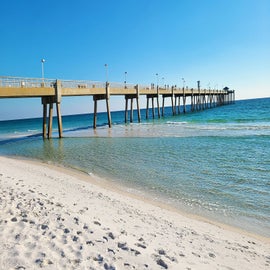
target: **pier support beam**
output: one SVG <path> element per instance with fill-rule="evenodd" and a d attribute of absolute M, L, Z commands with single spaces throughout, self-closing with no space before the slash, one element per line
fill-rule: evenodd
<path fill-rule="evenodd" d="M 106 94 L 99 94 L 93 95 L 94 107 L 94 112 L 93 125 L 94 129 L 96 129 L 97 123 L 97 101 L 101 100 L 105 100 L 106 102 L 107 114 L 108 122 L 108 126 L 111 128 L 112 123 L 111 122 L 110 104 L 109 102 L 110 98 L 110 91 L 109 84 L 110 83 L 106 82 Z"/>
<path fill-rule="evenodd" d="M 94 113 L 93 124 L 93 128 L 96 129 L 97 125 L 97 102 L 100 100 L 106 100 L 106 94 L 101 94 L 97 95 L 93 95 L 94 107 Z"/>
<path fill-rule="evenodd" d="M 146 96 L 147 100 L 146 113 L 146 119 L 148 119 L 149 113 L 149 99 L 153 100 L 152 101 L 152 116 L 154 119 L 155 115 L 155 111 L 154 100 L 156 97 L 157 101 L 158 116 L 160 119 L 160 114 L 159 99 L 158 88 L 157 90 L 157 94 L 147 94 Z"/>
<path fill-rule="evenodd" d="M 133 99 L 136 99 L 137 111 L 138 122 L 142 121 L 141 120 L 140 110 L 139 103 L 139 90 L 138 85 L 134 88 L 136 88 L 137 92 L 136 94 L 131 94 L 125 95 L 125 123 L 127 123 L 128 115 L 128 100 L 132 101 L 131 102 L 130 113 L 130 122 L 133 122 Z"/>
<path fill-rule="evenodd" d="M 61 105 L 62 93 L 62 89 L 61 82 L 58 80 L 57 80 L 55 85 L 56 93 L 56 104 L 57 114 L 58 130 L 59 138 L 61 138 L 63 137 L 62 133 L 63 133 L 62 123 L 61 108 L 60 103 Z"/>
<path fill-rule="evenodd" d="M 176 85 L 175 88 L 173 85 L 171 88 L 171 98 L 172 110 L 172 114 L 175 115 L 176 113 L 176 111 L 175 106 L 176 102 L 174 102 L 174 94 Z"/>
<path fill-rule="evenodd" d="M 43 111 L 43 139 L 48 138 L 49 140 L 52 136 L 53 120 L 53 104 L 56 103 L 54 97 L 42 97 Z M 62 135 L 59 130 L 59 138 L 63 137 L 62 136 Z M 47 116 L 48 110 L 48 105 L 49 107 L 49 116 Z M 48 127 L 48 131 L 47 129 Z"/>
<path fill-rule="evenodd" d="M 48 138 L 50 139 L 52 136 L 53 120 L 53 103 L 52 100 L 49 104 L 49 117 L 48 132 Z"/>
<path fill-rule="evenodd" d="M 111 129 L 111 120 L 110 105 L 109 101 L 110 97 L 110 89 L 109 84 L 110 83 L 106 82 L 106 102 L 107 112 L 108 124 Z"/>
<path fill-rule="evenodd" d="M 177 114 L 180 114 L 181 113 L 180 109 L 181 101 L 180 102 L 181 98 L 181 95 L 175 95 L 175 109 L 174 113 L 176 114 L 176 107 L 177 109 Z"/>
<path fill-rule="evenodd" d="M 146 113 L 146 119 L 148 119 L 149 115 L 149 99 L 151 99 L 152 103 L 152 118 L 156 117 L 155 116 L 155 110 L 154 99 L 157 98 L 157 102 L 158 104 L 158 99 L 156 94 L 150 94 L 146 95 L 147 100 Z"/>
<path fill-rule="evenodd" d="M 204 92 L 202 96 L 202 108 L 203 110 L 207 109 L 206 93 L 206 90 L 204 90 Z"/>
<path fill-rule="evenodd" d="M 149 99 L 147 95 L 146 99 L 147 97 L 146 111 L 146 119 L 148 119 L 149 115 L 149 100 L 150 96 Z"/>
<path fill-rule="evenodd" d="M 47 138 L 46 137 L 47 125 L 47 104 L 44 99 L 46 98 L 42 98 L 43 110 L 43 139 Z"/>
<path fill-rule="evenodd" d="M 186 101 L 185 88 L 183 88 L 183 113 L 186 113 Z"/>
<path fill-rule="evenodd" d="M 195 105 L 194 95 L 194 91 L 192 87 L 191 91 L 192 89 L 191 100 L 191 110 L 193 113 Z"/>
<path fill-rule="evenodd" d="M 163 98 L 162 105 L 162 116 L 164 116 L 164 110 L 165 98 L 169 98 L 167 97 L 171 98 L 171 105 L 172 111 L 172 115 L 175 115 L 175 111 L 174 96 L 174 87 L 171 88 L 171 93 L 165 94 L 162 95 L 162 100 Z"/>
<path fill-rule="evenodd" d="M 201 92 L 200 85 L 200 81 L 197 81 L 197 86 L 199 94 L 197 96 L 197 102 L 196 107 L 197 111 L 201 109 Z"/>
<path fill-rule="evenodd" d="M 157 86 L 157 104 L 158 114 L 158 118 L 160 118 L 160 111 L 159 98 L 159 86 Z"/>
<path fill-rule="evenodd" d="M 56 103 L 57 114 L 58 126 L 58 130 L 59 138 L 60 138 L 64 137 L 62 135 L 63 131 L 62 127 L 62 123 L 61 110 L 60 103 Z"/>
<path fill-rule="evenodd" d="M 140 110 L 139 99 L 140 93 L 139 86 L 138 83 L 135 87 L 136 91 L 136 100 L 137 108 L 138 118 L 138 122 L 141 122 L 141 115 Z"/>
<path fill-rule="evenodd" d="M 43 139 L 48 138 L 48 139 L 52 138 L 53 120 L 53 105 L 55 102 L 56 106 L 57 114 L 58 132 L 59 138 L 63 138 L 62 131 L 63 133 L 62 123 L 62 119 L 61 112 L 60 108 L 62 95 L 61 94 L 61 83 L 58 79 L 54 84 L 55 92 L 55 96 L 42 97 L 43 111 Z M 49 104 L 49 116 L 47 120 L 48 106 Z M 48 120 L 48 124 L 47 126 L 47 122 Z M 47 132 L 47 128 L 48 126 L 48 130 Z"/>

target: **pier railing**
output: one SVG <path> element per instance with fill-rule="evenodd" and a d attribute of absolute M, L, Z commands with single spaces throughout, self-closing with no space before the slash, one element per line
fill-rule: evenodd
<path fill-rule="evenodd" d="M 55 83 L 56 83 L 56 79 L 38 78 L 13 77 L 9 76 L 0 76 L 0 87 L 15 88 L 41 88 L 39 87 L 53 88 Z M 100 88 L 106 88 L 106 82 L 95 81 L 89 80 L 61 80 L 61 84 L 62 88 Z M 128 83 L 110 82 L 110 88 L 129 89 L 134 89 L 137 84 Z M 138 84 L 139 88 L 142 90 L 150 90 L 155 88 L 156 86 L 149 84 L 150 85 L 142 84 Z M 163 90 L 170 89 L 169 85 L 167 88 L 161 86 L 160 89 Z"/>
<path fill-rule="evenodd" d="M 7 76 L 0 76 L 0 87 L 4 87 L 15 88 L 15 87 L 22 88 L 31 88 L 50 87 L 54 87 L 55 79 L 35 78 L 14 77 Z"/>
<path fill-rule="evenodd" d="M 0 87 L 11 88 L 54 88 L 57 79 L 37 78 L 13 77 L 10 76 L 0 76 Z M 61 80 L 61 84 L 62 88 L 74 88 L 72 89 L 81 88 L 85 88 L 89 89 L 94 88 L 101 88 L 106 89 L 106 82 L 95 81 L 89 80 Z M 110 82 L 110 88 L 127 89 L 134 89 L 138 85 L 129 83 Z M 138 84 L 139 89 L 144 91 L 156 89 L 156 85 L 152 84 L 147 85 L 145 84 Z M 202 94 L 208 94 L 214 91 L 217 93 L 221 93 L 226 92 L 224 90 L 206 89 L 201 89 L 200 92 Z M 182 92 L 194 90 L 189 88 L 184 88 L 173 86 L 175 91 L 182 91 Z M 159 90 L 165 90 L 171 91 L 171 86 L 167 85 L 161 87 L 160 85 Z"/>
<path fill-rule="evenodd" d="M 56 79 L 38 78 L 13 77 L 9 76 L 0 76 L 0 87 L 19 88 L 25 88 L 30 87 L 28 88 L 49 87 L 54 87 L 55 82 L 56 84 Z M 64 88 L 105 88 L 106 86 L 106 82 L 95 81 L 89 80 L 61 80 L 61 86 Z M 134 89 L 136 85 L 137 84 L 126 83 L 110 82 L 110 87 L 113 88 L 130 89 Z M 141 85 L 141 88 L 145 88 L 145 89 L 149 88 L 149 86 L 143 85 Z"/>
<path fill-rule="evenodd" d="M 61 86 L 64 88 L 105 88 L 106 84 L 107 83 L 95 81 L 83 80 L 61 80 Z"/>

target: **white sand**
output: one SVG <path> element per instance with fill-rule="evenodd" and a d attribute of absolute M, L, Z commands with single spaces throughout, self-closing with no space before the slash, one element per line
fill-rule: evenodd
<path fill-rule="evenodd" d="M 0 269 L 141 269 L 264 269 L 270 269 L 270 246 L 269 239 L 252 236 L 204 221 L 192 218 L 174 211 L 157 206 L 131 196 L 94 184 L 94 180 L 84 181 L 88 177 L 42 164 L 26 161 L 22 161 L 0 157 Z"/>

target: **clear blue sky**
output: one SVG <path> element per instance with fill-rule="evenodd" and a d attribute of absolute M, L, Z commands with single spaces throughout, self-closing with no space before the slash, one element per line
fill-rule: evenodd
<path fill-rule="evenodd" d="M 124 71 L 128 72 L 127 81 L 133 83 L 147 83 L 156 82 L 155 74 L 159 72 L 159 78 L 164 77 L 166 83 L 182 85 L 182 76 L 188 86 L 195 87 L 197 79 L 201 81 L 202 87 L 227 86 L 237 91 L 237 99 L 270 97 L 269 81 L 270 77 L 270 0 L 94 0 L 79 0 L 75 1 L 65 0 L 2 0 L 0 22 L 1 31 L 0 56 L 0 75 L 31 77 L 41 77 L 41 59 L 45 57 L 45 77 L 64 79 L 84 79 L 105 81 L 105 71 L 104 64 L 107 63 L 109 68 L 109 81 L 124 81 Z M 0 100 L 0 120 L 12 118 L 29 117 L 38 117 L 43 114 L 39 99 L 20 100 Z M 63 114 L 94 112 L 92 98 L 85 98 L 64 99 L 62 107 Z M 112 109 L 124 109 L 124 102 L 118 99 L 111 102 Z"/>

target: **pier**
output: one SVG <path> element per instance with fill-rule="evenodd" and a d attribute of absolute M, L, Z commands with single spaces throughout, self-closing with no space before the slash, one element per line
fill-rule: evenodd
<path fill-rule="evenodd" d="M 65 80 L 37 78 L 26 78 L 18 77 L 0 76 L 0 98 L 41 98 L 41 102 L 43 107 L 43 138 L 52 138 L 53 109 L 55 104 L 58 124 L 58 132 L 59 138 L 63 137 L 63 131 L 61 111 L 61 101 L 63 97 L 72 96 L 92 96 L 94 103 L 94 114 L 93 127 L 96 128 L 97 124 L 98 101 L 102 100 L 106 100 L 106 105 L 108 120 L 108 126 L 111 127 L 112 123 L 110 108 L 110 96 L 122 96 L 125 100 L 125 122 L 128 122 L 128 107 L 130 101 L 130 122 L 133 122 L 133 105 L 134 99 L 136 100 L 137 114 L 139 123 L 141 119 L 139 100 L 141 96 L 146 97 L 146 118 L 149 119 L 150 101 L 151 101 L 152 116 L 154 119 L 157 107 L 157 117 L 164 117 L 164 106 L 166 97 L 171 99 L 172 115 L 180 114 L 181 98 L 184 114 L 186 111 L 186 105 L 190 100 L 190 105 L 191 111 L 198 111 L 219 106 L 235 103 L 235 90 L 231 90 L 226 87 L 221 90 L 201 89 L 199 80 L 196 89 L 184 87 L 182 88 L 175 86 L 144 85 L 136 84 L 102 82 L 75 80 Z M 162 107 L 160 113 L 160 98 L 162 98 Z"/>

